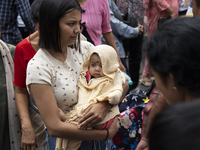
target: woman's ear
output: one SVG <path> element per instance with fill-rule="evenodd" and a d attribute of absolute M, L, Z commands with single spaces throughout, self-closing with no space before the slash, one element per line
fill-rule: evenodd
<path fill-rule="evenodd" d="M 169 82 L 173 87 L 176 86 L 176 83 L 173 75 L 171 74 L 173 73 L 169 73 Z"/>

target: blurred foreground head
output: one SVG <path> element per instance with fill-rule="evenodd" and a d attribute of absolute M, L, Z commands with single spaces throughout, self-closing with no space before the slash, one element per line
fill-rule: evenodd
<path fill-rule="evenodd" d="M 183 101 L 187 101 L 196 98 L 200 97 L 200 36 L 200 18 L 196 17 L 184 17 L 182 18 L 177 18 L 167 22 L 156 31 L 152 35 L 147 43 L 146 47 L 148 60 L 151 67 L 158 87 L 161 91 L 165 97 L 168 103 L 171 104 Z"/>

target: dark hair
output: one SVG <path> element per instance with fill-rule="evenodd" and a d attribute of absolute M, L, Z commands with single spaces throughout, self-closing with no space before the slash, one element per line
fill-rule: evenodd
<path fill-rule="evenodd" d="M 1 34 L 2 28 L 1 21 L 0 23 L 0 40 L 1 38 Z"/>
<path fill-rule="evenodd" d="M 39 22 L 39 12 L 40 6 L 42 2 L 42 0 L 36 0 L 32 3 L 31 8 L 31 17 L 35 24 Z"/>
<path fill-rule="evenodd" d="M 200 72 L 200 40 L 199 42 L 200 36 L 200 18 L 196 17 L 185 17 L 181 18 L 177 18 L 167 22 L 154 32 L 149 39 L 146 46 L 147 53 L 147 57 L 150 65 L 161 77 L 164 84 L 170 72 L 173 76 L 175 81 L 176 86 L 181 86 L 186 88 L 190 92 L 196 94 L 200 94 L 200 82 L 199 78 Z"/>
<path fill-rule="evenodd" d="M 40 7 L 39 22 L 39 30 L 40 34 L 39 45 L 41 48 L 49 49 L 53 49 L 56 52 L 61 52 L 62 54 L 60 38 L 59 19 L 63 17 L 65 14 L 70 12 L 76 9 L 82 11 L 82 10 L 77 0 L 43 0 Z M 75 47 L 80 43 L 80 35 L 79 33 L 78 39 L 78 43 L 76 42 L 74 43 Z"/>
<path fill-rule="evenodd" d="M 198 119 L 200 115 L 200 99 L 195 99 L 197 100 L 186 101 L 188 102 L 183 102 L 169 106 L 156 116 L 154 120 L 150 129 L 149 140 L 149 142 L 150 150 L 188 150 L 190 149 L 195 150 L 199 150 L 200 134 L 199 135 L 200 120 Z"/>
<path fill-rule="evenodd" d="M 197 9 L 198 8 L 200 8 L 200 0 L 195 0 L 196 2 Z"/>

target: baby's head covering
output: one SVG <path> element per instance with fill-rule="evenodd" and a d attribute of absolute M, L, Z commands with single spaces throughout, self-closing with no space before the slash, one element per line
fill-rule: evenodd
<path fill-rule="evenodd" d="M 101 61 L 103 72 L 105 75 L 111 77 L 109 78 L 113 78 L 113 75 L 110 75 L 118 71 L 119 69 L 119 63 L 117 54 L 115 50 L 111 46 L 107 45 L 99 45 L 95 47 L 94 50 L 87 61 L 83 64 L 83 70 L 85 73 L 88 69 L 90 65 L 90 59 L 92 55 L 92 54 L 97 53 L 99 56 Z"/>

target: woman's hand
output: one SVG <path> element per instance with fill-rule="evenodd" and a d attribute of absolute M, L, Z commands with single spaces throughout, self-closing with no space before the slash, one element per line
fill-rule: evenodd
<path fill-rule="evenodd" d="M 59 110 L 59 114 L 61 118 L 61 121 L 65 122 L 67 119 L 67 115 L 65 114 L 64 113 L 60 108 L 58 108 Z"/>
<path fill-rule="evenodd" d="M 118 131 L 120 127 L 118 119 L 118 117 L 117 115 L 114 119 L 113 123 L 109 126 L 108 131 L 109 129 L 109 135 L 107 140 L 108 140 L 114 137 Z"/>
<path fill-rule="evenodd" d="M 149 146 L 148 141 L 148 139 L 147 139 L 143 137 L 142 137 L 140 141 L 137 146 L 136 150 L 142 150 L 148 147 Z"/>
<path fill-rule="evenodd" d="M 34 149 L 38 147 L 37 138 L 36 134 L 33 128 L 31 127 L 22 127 L 22 131 L 21 146 L 22 150 L 36 150 Z"/>
<path fill-rule="evenodd" d="M 78 123 L 79 125 L 78 127 L 82 129 L 86 129 L 86 128 L 95 126 L 97 124 L 103 120 L 106 116 L 111 107 L 111 105 L 107 102 L 100 102 L 95 104 L 94 104 L 90 106 L 85 110 L 84 115 L 79 121 Z"/>

